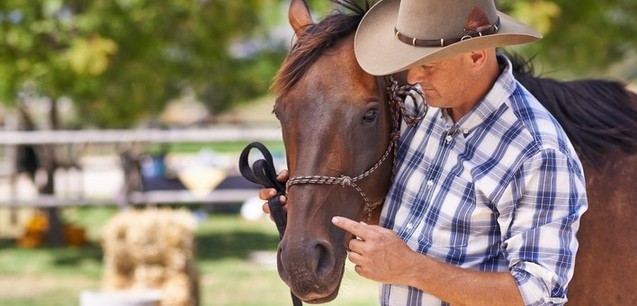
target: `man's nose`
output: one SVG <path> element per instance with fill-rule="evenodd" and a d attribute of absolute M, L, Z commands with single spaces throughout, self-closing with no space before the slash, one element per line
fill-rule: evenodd
<path fill-rule="evenodd" d="M 420 83 L 424 80 L 425 76 L 424 71 L 421 66 L 417 66 L 417 67 L 410 68 L 407 72 L 407 81 L 410 85 L 414 85 Z"/>

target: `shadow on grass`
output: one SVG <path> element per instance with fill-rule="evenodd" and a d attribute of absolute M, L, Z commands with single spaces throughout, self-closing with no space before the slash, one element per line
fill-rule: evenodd
<path fill-rule="evenodd" d="M 16 239 L 0 238 L 0 250 L 9 248 L 13 248 L 16 247 Z"/>
<path fill-rule="evenodd" d="M 90 242 L 82 246 L 52 246 L 44 244 L 44 245 L 32 248 L 28 247 L 23 248 L 19 247 L 16 239 L 0 238 L 0 250 L 4 250 L 8 252 L 12 252 L 18 254 L 23 254 L 41 252 L 51 254 L 51 257 L 54 258 L 53 263 L 61 265 L 76 265 L 79 261 L 90 260 L 101 261 L 103 256 L 103 252 L 100 245 Z"/>
<path fill-rule="evenodd" d="M 252 251 L 276 251 L 279 240 L 273 223 L 244 222 L 237 214 L 222 214 L 217 212 L 213 215 L 204 219 L 195 233 L 196 255 L 198 260 L 212 261 L 228 259 L 247 259 Z M 35 260 L 42 261 L 44 266 L 57 267 L 66 269 L 81 265 L 101 267 L 103 255 L 103 251 L 98 242 L 92 241 L 83 247 L 60 247 L 44 246 L 32 249 L 26 248 L 19 248 L 15 239 L 0 239 L 0 253 L 5 256 L 0 256 L 0 265 L 11 265 L 15 262 L 31 262 Z"/>
<path fill-rule="evenodd" d="M 209 233 L 201 234 L 196 237 L 197 249 L 197 258 L 205 260 L 217 260 L 227 258 L 237 258 L 242 259 L 247 258 L 250 252 L 260 250 L 276 251 L 279 240 L 277 236 L 261 232 L 241 231 L 233 231 L 235 232 L 214 233 Z"/>
<path fill-rule="evenodd" d="M 103 254 L 101 249 L 98 245 L 90 243 L 80 247 L 62 246 L 58 247 L 46 246 L 47 245 L 34 248 L 24 248 L 18 246 L 15 239 L 0 239 L 0 274 L 15 275 L 23 274 L 26 270 L 35 275 L 45 275 L 49 276 L 60 275 L 80 275 L 90 277 L 99 277 L 102 269 L 102 260 Z"/>
<path fill-rule="evenodd" d="M 89 261 L 101 264 L 103 256 L 103 252 L 100 246 L 92 243 L 81 247 L 52 248 L 50 250 L 57 253 L 53 262 L 55 264 L 61 266 L 76 266 L 83 262 Z"/>
<path fill-rule="evenodd" d="M 92 243 L 88 243 L 83 246 L 51 246 L 45 245 L 33 248 L 20 248 L 17 244 L 16 239 L 8 239 L 4 238 L 0 240 L 0 250 L 15 252 L 17 254 L 23 254 L 41 252 L 51 254 L 51 257 L 54 258 L 53 263 L 57 265 L 67 265 L 71 266 L 77 264 L 81 261 L 91 260 L 101 262 L 103 255 L 103 251 L 99 245 Z"/>

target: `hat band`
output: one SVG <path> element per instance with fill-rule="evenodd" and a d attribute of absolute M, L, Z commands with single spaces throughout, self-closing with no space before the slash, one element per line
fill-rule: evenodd
<path fill-rule="evenodd" d="M 486 27 L 482 27 L 474 30 L 469 31 L 465 30 L 465 35 L 459 38 L 443 39 L 445 38 L 435 39 L 421 39 L 410 37 L 401 33 L 395 26 L 394 30 L 394 34 L 401 42 L 417 47 L 443 47 L 451 45 L 464 40 L 477 37 L 481 37 L 485 35 L 490 35 L 498 32 L 500 25 L 500 19 L 498 15 L 498 18 L 494 24 Z"/>

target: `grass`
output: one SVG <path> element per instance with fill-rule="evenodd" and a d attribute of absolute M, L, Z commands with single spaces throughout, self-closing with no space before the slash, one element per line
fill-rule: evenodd
<path fill-rule="evenodd" d="M 196 233 L 197 251 L 197 263 L 200 275 L 201 306 L 242 305 L 274 306 L 291 304 L 288 288 L 280 279 L 273 263 L 272 255 L 278 242 L 275 226 L 269 220 L 247 221 L 235 214 L 204 214 Z M 80 248 L 65 247 L 55 248 L 22 249 L 15 247 L 15 240 L 0 240 L 0 305 L 7 306 L 57 306 L 78 305 L 80 291 L 99 288 L 102 271 L 102 251 L 98 243 L 100 227 L 117 211 L 113 208 L 82 208 L 66 208 L 62 214 L 67 221 L 87 227 L 91 244 Z M 326 305 L 377 305 L 377 284 L 359 277 L 348 263 L 339 298 Z M 266 255 L 266 262 L 251 260 L 254 254 Z"/>
<path fill-rule="evenodd" d="M 219 153 L 234 153 L 239 154 L 250 141 L 227 141 L 225 142 L 197 143 L 175 143 L 168 146 L 164 144 L 152 144 L 146 149 L 150 153 L 160 153 L 166 150 L 179 153 L 196 153 L 203 149 L 209 149 Z M 262 143 L 273 152 L 284 152 L 284 149 L 282 141 L 263 141 Z"/>

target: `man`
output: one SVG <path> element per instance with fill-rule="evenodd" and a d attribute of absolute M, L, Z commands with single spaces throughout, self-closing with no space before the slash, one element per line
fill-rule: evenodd
<path fill-rule="evenodd" d="M 359 275 L 382 283 L 379 302 L 383 305 L 558 305 L 566 303 L 567 286 L 572 276 L 578 244 L 576 234 L 581 216 L 587 208 L 583 170 L 575 151 L 558 123 L 514 78 L 507 57 L 496 53 L 496 47 L 531 42 L 542 37 L 536 31 L 497 10 L 492 0 L 382 0 L 368 12 L 358 28 L 355 41 L 356 56 L 362 68 L 372 75 L 386 75 L 407 70 L 407 82 L 420 86 L 431 109 L 416 127 L 403 129 L 396 158 L 396 172 L 381 215 L 380 226 L 370 225 L 336 216 L 332 223 L 358 237 L 349 242 L 349 257 Z M 260 192 L 262 200 L 270 197 L 273 191 L 265 189 Z"/>

